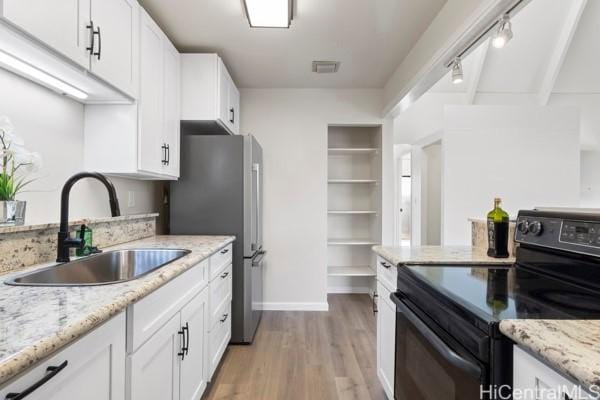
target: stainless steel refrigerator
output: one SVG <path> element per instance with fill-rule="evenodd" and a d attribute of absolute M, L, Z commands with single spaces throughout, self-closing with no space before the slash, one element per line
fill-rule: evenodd
<path fill-rule="evenodd" d="M 170 234 L 193 234 L 236 235 L 233 248 L 232 343 L 248 344 L 252 342 L 262 314 L 263 262 L 266 253 L 262 245 L 262 217 L 263 213 L 262 194 L 262 147 L 252 135 L 219 136 L 184 134 L 181 140 L 181 175 L 179 180 L 170 184 Z"/>

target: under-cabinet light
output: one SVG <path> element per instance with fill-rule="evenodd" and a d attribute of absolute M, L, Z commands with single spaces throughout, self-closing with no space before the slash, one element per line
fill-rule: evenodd
<path fill-rule="evenodd" d="M 0 66 L 1 66 L 16 73 L 27 77 L 44 85 L 49 86 L 63 93 L 74 97 L 78 99 L 84 100 L 88 98 L 88 94 L 68 84 L 29 64 L 2 51 L 0 51 Z"/>
<path fill-rule="evenodd" d="M 276 28 L 289 28 L 292 18 L 292 12 L 293 4 L 292 0 L 244 0 L 246 12 L 250 27 L 257 28 L 263 27 Z"/>

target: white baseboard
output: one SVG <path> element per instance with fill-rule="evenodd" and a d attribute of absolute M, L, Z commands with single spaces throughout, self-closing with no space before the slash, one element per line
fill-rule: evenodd
<path fill-rule="evenodd" d="M 328 287 L 327 292 L 331 294 L 367 294 L 372 295 L 373 289 L 370 287 L 346 286 L 348 287 Z"/>
<path fill-rule="evenodd" d="M 329 306 L 327 302 L 319 303 L 293 303 L 271 302 L 264 302 L 259 306 L 262 310 L 269 311 L 329 311 Z"/>

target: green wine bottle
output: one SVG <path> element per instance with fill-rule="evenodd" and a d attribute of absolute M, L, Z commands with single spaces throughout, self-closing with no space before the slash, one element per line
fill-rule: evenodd
<path fill-rule="evenodd" d="M 494 209 L 487 214 L 487 221 L 488 241 L 489 247 L 488 252 L 488 256 L 498 258 L 506 258 L 509 256 L 508 251 L 509 221 L 509 215 L 500 207 L 501 203 L 501 198 L 494 198 Z"/>

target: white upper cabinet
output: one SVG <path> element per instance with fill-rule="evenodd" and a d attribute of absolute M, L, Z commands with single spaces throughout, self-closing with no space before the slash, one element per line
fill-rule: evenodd
<path fill-rule="evenodd" d="M 164 113 L 163 104 L 164 98 L 163 94 L 164 90 L 163 37 L 163 33 L 146 12 L 142 12 L 141 23 L 140 48 L 141 52 L 139 118 L 140 129 L 139 140 L 139 170 L 160 174 L 166 159 L 166 152 L 162 138 L 163 132 Z"/>
<path fill-rule="evenodd" d="M 136 98 L 138 93 L 137 65 L 138 57 L 138 32 L 139 6 L 136 0 L 91 0 L 91 11 L 90 28 L 93 24 L 93 41 L 94 49 L 92 53 L 90 69 L 93 73 L 119 89 Z"/>
<path fill-rule="evenodd" d="M 0 0 L 2 18 L 37 41 L 59 53 L 81 67 L 80 74 L 74 71 L 70 77 L 58 77 L 68 83 L 81 81 L 81 73 L 88 70 L 94 76 L 133 99 L 137 98 L 139 89 L 138 66 L 139 4 L 134 0 Z M 46 70 L 43 60 L 44 56 L 39 56 L 39 60 L 26 60 L 42 70 Z M 78 88 L 87 92 L 94 88 L 94 84 L 82 83 Z M 100 91 L 99 99 L 105 94 Z"/>
<path fill-rule="evenodd" d="M 139 28 L 140 56 L 139 79 L 139 101 L 133 105 L 101 105 L 87 106 L 85 112 L 85 122 L 84 161 L 86 169 L 114 175 L 143 179 L 173 180 L 179 178 L 180 106 L 180 54 L 159 27 L 144 10 L 140 8 Z"/>
<path fill-rule="evenodd" d="M 180 55 L 176 48 L 167 39 L 163 43 L 164 81 L 163 111 L 164 121 L 164 143 L 166 147 L 167 156 L 163 166 L 164 173 L 170 176 L 180 176 L 180 153 L 179 149 L 180 137 Z"/>
<path fill-rule="evenodd" d="M 239 134 L 240 94 L 223 62 L 217 54 L 182 54 L 181 59 L 181 120 L 193 122 L 195 126 L 200 126 L 208 132 L 225 130 L 231 134 Z"/>
<path fill-rule="evenodd" d="M 2 12 L 3 17 L 10 22 L 85 68 L 89 68 L 90 58 L 89 44 L 91 31 L 87 28 L 90 21 L 90 0 L 60 0 L 56 1 L 40 0 L 5 0 L 1 2 L 3 7 Z"/>

